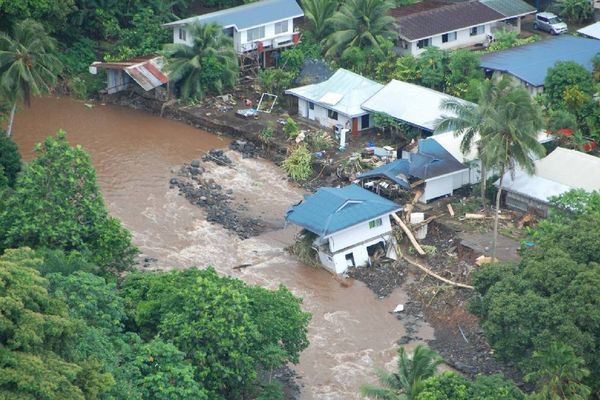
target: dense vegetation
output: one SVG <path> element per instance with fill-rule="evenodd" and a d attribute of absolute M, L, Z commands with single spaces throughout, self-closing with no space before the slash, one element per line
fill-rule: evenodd
<path fill-rule="evenodd" d="M 545 356 L 558 365 L 554 369 L 566 371 L 559 384 L 566 385 L 576 385 L 583 382 L 597 392 L 600 388 L 600 359 L 598 355 L 600 348 L 600 259 L 597 251 L 600 241 L 597 227 L 600 222 L 600 193 L 586 194 L 577 192 L 564 195 L 555 200 L 554 214 L 529 233 L 530 247 L 524 248 L 523 258 L 519 264 L 496 264 L 483 267 L 473 274 L 473 283 L 480 295 L 471 305 L 472 311 L 482 318 L 486 335 L 500 358 L 517 363 L 524 371 L 537 370 L 534 354 L 543 355 L 552 350 L 557 354 Z M 591 374 L 577 372 L 586 367 Z"/>
<path fill-rule="evenodd" d="M 114 218 L 109 216 L 99 191 L 89 156 L 82 148 L 69 146 L 63 131 L 36 147 L 37 157 L 23 168 L 12 186 L 0 186 L 0 248 L 5 252 L 0 261 L 0 397 L 8 399 L 190 399 L 256 398 L 263 392 L 279 398 L 282 388 L 270 378 L 276 370 L 290 362 L 297 363 L 300 352 L 308 345 L 307 327 L 310 316 L 301 310 L 301 301 L 282 286 L 274 291 L 246 285 L 240 280 L 219 276 L 213 269 L 180 271 L 160 274 L 130 272 L 136 250 L 131 243 L 131 234 Z M 13 143 L 3 135 L 2 146 L 3 172 L 0 176 L 7 182 L 18 168 L 19 158 Z"/>

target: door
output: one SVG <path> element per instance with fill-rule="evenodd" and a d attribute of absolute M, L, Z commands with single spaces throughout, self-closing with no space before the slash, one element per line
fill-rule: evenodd
<path fill-rule="evenodd" d="M 354 135 L 358 135 L 359 130 L 358 127 L 358 118 L 352 118 L 352 134 Z"/>
<path fill-rule="evenodd" d="M 314 120 L 315 118 L 315 112 L 314 110 L 315 106 L 313 102 L 307 101 L 307 108 L 308 106 L 307 114 L 309 119 Z"/>

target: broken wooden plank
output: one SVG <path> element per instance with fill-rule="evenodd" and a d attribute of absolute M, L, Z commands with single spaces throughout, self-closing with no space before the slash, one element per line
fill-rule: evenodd
<path fill-rule="evenodd" d="M 474 287 L 469 285 L 464 284 L 452 281 L 440 276 L 422 265 L 414 261 L 402 254 L 402 258 L 412 265 L 415 266 L 427 274 L 441 281 L 454 286 L 474 290 Z"/>
<path fill-rule="evenodd" d="M 466 219 L 492 219 L 495 217 L 493 216 L 488 216 L 484 214 L 476 213 L 466 213 L 465 216 Z M 502 220 L 510 220 L 511 218 L 510 216 L 504 215 L 499 215 L 499 219 Z"/>
<path fill-rule="evenodd" d="M 411 202 L 404 207 L 404 218 L 407 223 L 410 223 L 410 216 L 415 205 L 419 199 L 423 194 L 423 190 L 417 190 Z"/>
<path fill-rule="evenodd" d="M 451 204 L 449 203 L 448 202 L 447 207 L 451 217 L 454 217 L 455 215 L 455 213 Z"/>
<path fill-rule="evenodd" d="M 426 255 L 425 251 L 424 251 L 416 240 L 414 236 L 410 230 L 402 220 L 401 218 L 396 215 L 396 213 L 392 213 L 391 215 L 398 224 L 407 236 L 412 244 L 413 246 L 420 255 Z"/>
<path fill-rule="evenodd" d="M 413 188 L 413 189 L 419 186 L 425 182 L 423 181 L 425 180 L 422 179 L 418 180 L 410 184 L 411 188 Z"/>

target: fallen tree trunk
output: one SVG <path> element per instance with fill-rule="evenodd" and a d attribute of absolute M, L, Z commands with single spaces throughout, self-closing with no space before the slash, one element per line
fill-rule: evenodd
<path fill-rule="evenodd" d="M 442 215 L 433 215 L 422 221 L 414 224 L 411 224 L 411 229 L 415 230 L 423 226 L 428 224 L 435 219 L 440 217 Z"/>
<path fill-rule="evenodd" d="M 418 263 L 410 259 L 403 254 L 402 253 L 402 258 L 410 264 L 418 268 L 427 274 L 443 282 L 453 286 L 474 290 L 474 287 L 472 286 L 456 282 L 449 280 L 435 273 L 429 269 Z"/>
<path fill-rule="evenodd" d="M 416 240 L 414 236 L 410 230 L 402 220 L 401 218 L 396 215 L 396 213 L 391 214 L 394 219 L 400 226 L 411 242 L 413 246 L 420 255 L 426 255 L 425 251 L 424 251 Z"/>

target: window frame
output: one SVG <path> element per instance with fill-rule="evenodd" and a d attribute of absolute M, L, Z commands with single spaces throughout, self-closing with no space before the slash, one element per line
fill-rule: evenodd
<path fill-rule="evenodd" d="M 247 42 L 252 42 L 260 40 L 264 38 L 265 38 L 265 27 L 266 26 L 262 25 L 251 29 L 246 30 L 246 38 Z M 257 32 L 258 33 L 256 37 L 253 34 Z"/>
<path fill-rule="evenodd" d="M 433 46 L 432 45 L 432 39 L 430 38 L 424 38 L 426 39 L 421 39 L 417 41 L 417 48 L 420 49 L 424 49 L 427 47 Z M 421 45 L 421 43 L 426 43 L 425 45 Z"/>
<path fill-rule="evenodd" d="M 474 36 L 485 34 L 485 25 L 476 25 L 478 26 L 471 27 L 470 30 L 470 35 L 471 37 Z M 479 30 L 481 27 L 481 32 L 479 32 Z"/>
<path fill-rule="evenodd" d="M 309 104 L 309 108 L 310 110 L 314 110 L 315 108 L 315 104 L 312 102 L 308 102 Z"/>
<path fill-rule="evenodd" d="M 179 26 L 178 31 L 179 40 L 186 41 L 187 41 L 187 32 L 185 28 L 184 27 L 180 27 Z"/>
<path fill-rule="evenodd" d="M 368 222 L 369 228 L 369 229 L 373 229 L 382 226 L 383 224 L 382 218 L 377 218 Z"/>
<path fill-rule="evenodd" d="M 274 31 L 276 35 L 279 34 L 281 34 L 289 32 L 289 22 L 288 20 L 285 20 L 277 22 L 274 25 Z M 282 28 L 285 24 L 285 30 L 282 30 Z M 279 27 L 279 32 L 278 30 Z"/>
<path fill-rule="evenodd" d="M 337 121 L 339 119 L 339 115 L 338 112 L 330 109 L 328 109 L 327 112 L 328 118 Z"/>
<path fill-rule="evenodd" d="M 452 31 L 454 32 L 448 32 L 442 35 L 442 43 L 449 43 L 453 42 L 457 40 L 457 31 Z M 445 41 L 444 39 L 445 37 Z"/>

